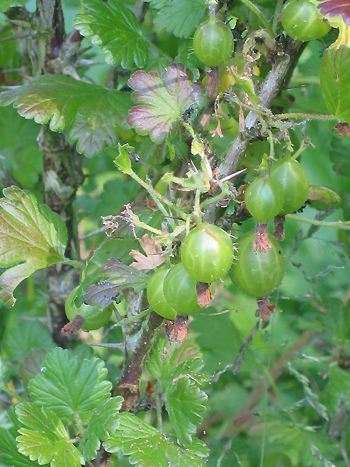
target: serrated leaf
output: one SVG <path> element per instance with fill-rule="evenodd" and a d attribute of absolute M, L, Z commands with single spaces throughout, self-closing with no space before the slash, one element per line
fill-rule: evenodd
<path fill-rule="evenodd" d="M 144 467 L 163 467 L 169 465 L 173 467 L 195 467 L 204 466 L 204 461 L 188 449 L 183 449 L 169 440 L 156 429 L 151 426 L 134 415 L 122 412 L 119 416 L 119 422 L 118 427 L 115 432 L 104 444 L 105 449 L 109 452 L 115 452 L 122 451 L 124 455 L 130 456 L 129 460 L 131 464 Z"/>
<path fill-rule="evenodd" d="M 68 76 L 52 75 L 45 75 L 34 80 L 29 84 L 17 87 L 0 94 L 0 105 L 8 105 L 13 104 L 21 116 L 28 119 L 34 119 L 35 123 L 45 124 L 49 123 L 50 129 L 57 132 L 67 131 L 68 142 L 77 144 L 77 151 L 87 156 L 91 156 L 99 152 L 104 148 L 114 145 L 117 139 L 116 134 L 116 129 L 125 126 L 126 115 L 130 105 L 130 98 L 128 93 L 117 91 L 75 80 Z"/>
<path fill-rule="evenodd" d="M 84 0 L 83 5 L 85 8 L 85 12 L 77 15 L 75 21 L 75 26 L 80 32 L 84 36 L 90 39 L 92 43 L 98 45 L 106 55 L 106 62 L 113 65 L 120 65 L 124 68 L 128 69 L 137 68 L 143 68 L 147 62 L 149 45 L 146 39 L 142 34 L 141 29 L 133 12 L 127 8 L 118 0 L 111 0 L 107 3 L 96 0 Z"/>
<path fill-rule="evenodd" d="M 3 466 L 29 467 L 38 466 L 38 463 L 30 460 L 29 458 L 18 452 L 16 444 L 16 439 L 11 430 L 0 427 L 0 464 Z"/>
<path fill-rule="evenodd" d="M 63 421 L 78 417 L 85 423 L 89 420 L 94 410 L 104 401 L 109 399 L 112 386 L 110 382 L 106 380 L 107 372 L 103 362 L 97 358 L 87 359 L 78 359 L 71 351 L 56 348 L 49 353 L 43 365 L 42 373 L 33 378 L 28 385 L 29 393 L 32 399 L 43 406 L 48 407 L 60 417 Z"/>
<path fill-rule="evenodd" d="M 16 406 L 16 414 L 20 423 L 25 427 L 18 430 L 20 435 L 17 438 L 17 447 L 19 452 L 33 460 L 37 460 L 40 465 L 49 463 L 53 467 L 79 467 L 84 460 L 70 439 L 69 434 L 56 414 L 48 408 L 40 407 L 32 403 L 21 403 Z"/>
<path fill-rule="evenodd" d="M 167 412 L 168 412 L 171 425 L 180 441 L 185 444 L 192 442 L 192 435 L 196 432 L 197 426 L 201 423 L 203 414 L 206 409 L 206 405 L 207 397 L 205 393 L 199 389 L 197 384 L 193 380 L 184 378 L 179 380 L 174 384 L 169 386 L 166 392 L 166 399 L 165 403 Z"/>
<path fill-rule="evenodd" d="M 113 432 L 116 425 L 123 399 L 120 397 L 114 397 L 100 404 L 95 410 L 86 429 L 79 445 L 79 449 L 85 459 L 90 460 L 95 459 L 96 453 L 100 446 L 100 441 L 104 441 Z"/>
<path fill-rule="evenodd" d="M 63 260 L 67 241 L 66 227 L 60 217 L 45 205 L 38 203 L 34 195 L 17 187 L 13 186 L 3 189 L 4 198 L 0 199 L 0 267 L 8 269 L 0 275 L 0 298 L 8 305 L 14 305 L 15 301 L 13 294 L 14 289 L 25 279 L 36 271 L 47 267 Z"/>
<path fill-rule="evenodd" d="M 155 25 L 161 30 L 165 30 L 170 33 L 173 33 L 175 36 L 183 38 L 190 38 L 203 19 L 207 12 L 207 6 L 205 0 L 177 0 L 172 2 L 152 2 L 152 6 L 155 6 L 159 10 L 155 19 Z"/>
<path fill-rule="evenodd" d="M 180 65 L 172 65 L 164 71 L 163 76 L 159 76 L 156 72 L 145 72 L 141 70 L 135 72 L 130 78 L 128 82 L 129 86 L 135 91 L 134 98 L 138 104 L 129 111 L 128 123 L 140 131 L 149 133 L 152 140 L 156 142 L 163 141 L 175 123 L 180 120 L 184 112 L 193 105 L 198 105 L 200 97 L 199 87 L 192 84 L 184 68 Z"/>
<path fill-rule="evenodd" d="M 203 366 L 203 362 L 196 347 L 188 341 L 181 345 L 168 347 L 165 339 L 159 339 L 149 355 L 147 362 L 147 368 L 154 378 L 162 382 L 162 389 L 164 393 L 165 405 L 171 424 L 179 441 L 185 445 L 191 443 L 192 437 L 201 421 L 203 414 L 206 409 L 206 405 L 207 395 L 200 389 L 202 378 L 201 371 Z"/>
<path fill-rule="evenodd" d="M 39 349 L 48 350 L 52 348 L 54 344 L 48 329 L 41 323 L 37 321 L 34 322 L 24 321 L 19 323 L 13 328 L 6 331 L 3 346 L 3 350 L 7 355 L 10 360 L 20 363 L 22 362 L 26 355 L 34 349 Z"/>

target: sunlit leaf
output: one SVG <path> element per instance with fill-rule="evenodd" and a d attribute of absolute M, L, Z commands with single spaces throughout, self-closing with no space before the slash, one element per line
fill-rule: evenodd
<path fill-rule="evenodd" d="M 159 76 L 156 72 L 145 72 L 141 70 L 135 72 L 130 78 L 128 82 L 129 86 L 135 91 L 134 98 L 138 105 L 130 110 L 128 120 L 129 124 L 138 130 L 149 133 L 152 139 L 157 142 L 161 142 L 167 135 L 172 127 L 181 117 L 186 110 L 193 105 L 198 105 L 200 96 L 199 87 L 191 83 L 187 74 L 181 65 L 172 65 L 164 71 L 163 75 Z"/>
<path fill-rule="evenodd" d="M 3 190 L 4 198 L 0 198 L 0 267 L 8 269 L 0 275 L 0 298 L 7 304 L 12 306 L 15 302 L 13 292 L 20 282 L 38 270 L 59 262 L 63 260 L 67 241 L 66 227 L 60 217 L 46 206 L 38 203 L 34 196 L 28 192 L 13 186 Z"/>
<path fill-rule="evenodd" d="M 127 112 L 130 106 L 129 93 L 117 91 L 75 80 L 67 76 L 55 75 L 46 75 L 34 80 L 30 83 L 4 92 L 0 96 L 0 105 L 14 105 L 20 115 L 28 119 L 34 119 L 35 123 L 45 124 L 49 123 L 50 129 L 59 132 L 66 131 L 69 142 L 77 144 L 77 151 L 86 155 L 91 156 L 99 152 L 105 147 L 111 146 L 117 141 L 116 128 L 125 126 Z"/>
<path fill-rule="evenodd" d="M 116 431 L 104 444 L 105 449 L 109 452 L 116 452 L 121 451 L 125 456 L 130 456 L 129 460 L 131 464 L 144 467 L 163 467 L 169 465 L 173 467 L 197 467 L 204 466 L 204 461 L 196 455 L 192 453 L 190 449 L 183 449 L 168 439 L 156 429 L 134 415 L 127 413 L 121 413 L 119 417 L 119 423 Z"/>
<path fill-rule="evenodd" d="M 49 463 L 53 467 L 80 467 L 83 459 L 79 452 L 70 439 L 69 434 L 56 414 L 48 408 L 40 407 L 32 403 L 22 403 L 16 406 L 16 413 L 19 421 L 24 427 L 19 429 L 19 435 L 17 438 L 17 447 L 19 452 L 33 460 L 37 460 L 40 465 Z"/>
<path fill-rule="evenodd" d="M 16 437 L 11 430 L 0 427 L 0 465 L 7 466 L 25 467 L 29 467 L 38 466 L 37 462 L 31 461 L 29 458 L 18 452 L 16 444 Z"/>
<path fill-rule="evenodd" d="M 54 412 L 63 420 L 68 420 L 74 417 L 78 417 L 83 421 L 88 421 L 92 415 L 93 412 L 100 404 L 109 399 L 112 386 L 110 382 L 106 380 L 107 371 L 102 361 L 96 358 L 88 359 L 78 359 L 71 351 L 56 348 L 49 353 L 43 365 L 42 372 L 30 381 L 28 388 L 31 398 L 45 407 L 49 407 Z"/>
<path fill-rule="evenodd" d="M 148 57 L 149 44 L 143 35 L 134 13 L 126 7 L 118 0 L 110 0 L 108 3 L 97 0 L 84 0 L 83 4 L 85 11 L 77 15 L 75 21 L 75 25 L 82 35 L 90 39 L 92 42 L 100 47 L 106 55 L 106 61 L 113 65 L 120 65 L 124 68 L 130 69 L 136 67 L 141 68 L 146 64 Z"/>

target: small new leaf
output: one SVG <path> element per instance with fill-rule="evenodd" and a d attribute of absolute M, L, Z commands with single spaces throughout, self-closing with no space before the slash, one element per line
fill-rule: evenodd
<path fill-rule="evenodd" d="M 67 235 L 65 226 L 60 217 L 46 206 L 38 203 L 34 195 L 15 186 L 3 189 L 4 198 L 0 198 L 0 268 L 6 269 L 0 277 L 0 299 L 8 305 L 14 305 L 15 301 L 13 294 L 16 287 L 26 278 L 38 270 L 62 261 L 67 243 Z"/>
<path fill-rule="evenodd" d="M 129 151 L 133 149 L 132 147 L 127 144 L 123 145 L 118 144 L 118 155 L 115 159 L 114 162 L 122 173 L 123 172 L 125 174 L 129 174 L 132 170 L 130 157 L 129 156 Z"/>
<path fill-rule="evenodd" d="M 58 348 L 54 348 L 48 355 L 43 365 L 42 373 L 31 380 L 28 387 L 30 396 L 35 402 L 39 402 L 43 406 L 48 407 L 58 416 L 64 421 L 79 417 L 83 422 L 87 422 L 91 417 L 94 411 L 100 404 L 109 399 L 112 386 L 110 382 L 106 380 L 107 370 L 102 361 L 96 358 L 82 360 L 75 356 L 72 352 Z"/>
<path fill-rule="evenodd" d="M 86 460 L 91 460 L 96 458 L 96 453 L 100 446 L 100 441 L 105 441 L 112 433 L 116 425 L 123 399 L 120 397 L 114 397 L 102 403 L 95 409 L 79 445 L 79 449 Z"/>
<path fill-rule="evenodd" d="M 198 105 L 200 96 L 199 87 L 191 83 L 187 74 L 181 65 L 172 65 L 165 70 L 161 77 L 155 72 L 145 72 L 141 70 L 135 72 L 130 78 L 128 82 L 129 86 L 135 91 L 134 98 L 138 105 L 129 111 L 128 123 L 140 131 L 149 133 L 152 140 L 158 143 L 163 141 L 168 134 L 174 124 L 181 119 L 183 113 L 193 105 Z"/>
<path fill-rule="evenodd" d="M 67 76 L 53 75 L 46 75 L 34 80 L 30 83 L 13 89 L 0 94 L 0 105 L 8 105 L 13 104 L 21 116 L 28 119 L 34 119 L 35 123 L 45 124 L 49 123 L 50 129 L 57 132 L 67 131 L 68 142 L 77 144 L 77 151 L 89 157 L 99 152 L 104 148 L 114 145 L 116 141 L 116 128 L 125 127 L 126 114 L 130 106 L 130 99 L 129 94 L 108 89 L 98 86 L 75 80 Z"/>
<path fill-rule="evenodd" d="M 113 65 L 120 65 L 124 68 L 128 69 L 137 68 L 143 68 L 148 59 L 148 53 L 149 45 L 146 39 L 143 35 L 134 13 L 123 5 L 119 0 L 110 0 L 108 3 L 97 0 L 86 0 L 82 2 L 86 12 L 77 15 L 75 21 L 75 26 L 80 32 L 84 36 L 90 39 L 92 43 L 98 45 L 106 55 L 106 62 Z"/>
<path fill-rule="evenodd" d="M 62 422 L 54 412 L 47 408 L 41 407 L 33 403 L 21 403 L 16 406 L 16 414 L 19 421 L 24 427 L 19 429 L 19 435 L 17 438 L 17 448 L 20 453 L 28 457 L 33 461 L 37 460 L 40 465 L 49 463 L 53 467 L 79 467 L 85 461 L 70 439 L 69 434 L 66 430 Z"/>
<path fill-rule="evenodd" d="M 115 432 L 104 444 L 105 449 L 109 452 L 115 452 L 122 451 L 124 455 L 130 456 L 129 460 L 132 465 L 136 465 L 144 467 L 161 467 L 169 465 L 173 467 L 201 467 L 205 465 L 202 459 L 189 449 L 183 449 L 179 446 L 168 439 L 156 429 L 134 415 L 127 413 L 120 413 L 118 420 L 118 426 Z"/>
<path fill-rule="evenodd" d="M 160 244 L 154 239 L 147 234 L 145 234 L 139 242 L 146 255 L 144 255 L 138 250 L 131 250 L 130 255 L 136 260 L 130 266 L 134 268 L 140 270 L 151 270 L 156 268 L 162 264 L 165 260 L 165 257 L 162 252 L 162 248 Z"/>

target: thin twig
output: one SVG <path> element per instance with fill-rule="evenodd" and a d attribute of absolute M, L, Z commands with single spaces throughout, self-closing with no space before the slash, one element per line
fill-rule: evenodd
<path fill-rule="evenodd" d="M 249 333 L 246 339 L 242 345 L 237 356 L 232 364 L 229 364 L 219 371 L 215 373 L 209 381 L 209 384 L 215 383 L 219 380 L 220 376 L 230 370 L 232 371 L 233 375 L 235 375 L 238 373 L 245 356 L 247 349 L 251 346 L 253 339 L 260 327 L 260 321 L 259 319 Z"/>

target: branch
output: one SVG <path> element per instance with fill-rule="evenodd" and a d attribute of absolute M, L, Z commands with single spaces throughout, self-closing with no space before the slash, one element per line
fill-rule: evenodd
<path fill-rule="evenodd" d="M 276 61 L 266 78 L 259 94 L 260 106 L 266 108 L 270 108 L 272 101 L 282 90 L 286 80 L 292 71 L 302 49 L 302 43 L 289 40 L 282 55 L 277 56 Z M 245 131 L 239 134 L 233 142 L 224 160 L 220 165 L 218 169 L 218 178 L 222 178 L 227 176 L 236 171 L 240 161 L 248 147 L 250 143 L 259 137 L 259 132 L 257 132 L 259 124 L 259 117 L 255 112 L 251 111 L 247 116 L 245 122 Z"/>
<path fill-rule="evenodd" d="M 146 326 L 143 330 L 138 339 L 138 344 L 134 350 L 127 355 L 123 374 L 116 388 L 116 394 L 121 395 L 124 399 L 122 410 L 127 411 L 132 410 L 135 406 L 139 397 L 139 381 L 142 373 L 143 363 L 146 356 L 153 343 L 157 330 L 163 321 L 159 315 L 152 313 Z"/>
<path fill-rule="evenodd" d="M 233 375 L 236 375 L 239 371 L 241 365 L 245 356 L 246 351 L 251 345 L 254 337 L 259 329 L 260 325 L 260 321 L 259 319 L 249 333 L 246 339 L 242 345 L 237 356 L 232 364 L 229 364 L 219 371 L 215 373 L 209 381 L 209 384 L 215 383 L 219 380 L 220 376 L 230 370 L 232 371 Z"/>

